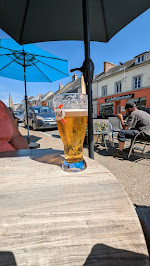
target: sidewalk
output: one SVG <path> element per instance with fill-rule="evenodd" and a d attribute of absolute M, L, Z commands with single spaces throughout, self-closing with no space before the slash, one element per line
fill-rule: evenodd
<path fill-rule="evenodd" d="M 109 152 L 108 153 L 102 145 L 95 145 L 94 159 L 98 162 L 103 165 L 118 178 L 120 182 L 124 187 L 133 203 L 150 206 L 150 159 L 143 159 L 140 156 L 140 160 L 137 160 L 138 157 L 132 155 L 130 160 L 124 159 L 126 160 L 120 160 L 113 158 L 113 154 L 116 149 L 112 147 L 108 141 Z M 50 148 L 54 149 L 63 150 L 63 144 L 59 136 L 60 135 L 55 135 L 52 130 L 51 137 L 48 133 L 44 132 L 30 130 L 31 141 L 35 142 L 40 143 L 40 149 Z M 20 127 L 19 129 L 22 134 L 26 136 L 27 132 L 26 128 Z M 84 155 L 88 157 L 88 149 L 84 147 Z M 148 157 L 150 158 L 150 153 Z"/>

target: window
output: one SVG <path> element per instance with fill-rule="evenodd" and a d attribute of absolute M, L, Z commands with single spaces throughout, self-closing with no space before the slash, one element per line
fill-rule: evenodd
<path fill-rule="evenodd" d="M 142 58 L 138 57 L 138 63 L 140 63 L 140 59 Z"/>
<path fill-rule="evenodd" d="M 138 57 L 137 56 L 136 63 L 139 64 L 145 61 L 145 55 L 143 55 Z"/>
<path fill-rule="evenodd" d="M 143 97 L 139 98 L 135 98 L 129 99 L 128 98 L 127 103 L 135 103 L 137 107 L 137 108 L 142 109 L 145 107 L 146 107 L 146 97 Z"/>
<path fill-rule="evenodd" d="M 115 93 L 120 93 L 121 91 L 121 82 L 117 82 L 115 85 Z"/>
<path fill-rule="evenodd" d="M 102 103 L 104 104 L 99 104 L 99 117 L 105 118 L 109 118 L 108 117 L 113 115 L 113 103 Z"/>
<path fill-rule="evenodd" d="M 141 76 L 137 76 L 139 77 L 135 77 L 134 80 L 134 89 L 142 87 L 141 86 Z"/>
<path fill-rule="evenodd" d="M 106 96 L 107 94 L 107 87 L 105 86 L 103 87 L 102 88 L 102 96 Z"/>

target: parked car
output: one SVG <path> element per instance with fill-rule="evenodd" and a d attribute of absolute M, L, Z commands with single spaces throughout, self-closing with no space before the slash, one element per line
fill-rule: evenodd
<path fill-rule="evenodd" d="M 52 128 L 57 128 L 57 123 L 55 117 L 54 110 L 46 106 L 33 106 L 28 108 L 28 120 L 29 126 L 33 128 L 33 130 L 41 129 Z M 26 111 L 24 114 L 24 123 L 25 127 L 27 125 L 26 116 Z"/>
<path fill-rule="evenodd" d="M 18 122 L 23 122 L 24 120 L 23 121 L 24 117 L 24 112 L 22 111 L 23 112 L 19 111 L 14 111 L 15 118 L 16 116 L 18 118 Z"/>

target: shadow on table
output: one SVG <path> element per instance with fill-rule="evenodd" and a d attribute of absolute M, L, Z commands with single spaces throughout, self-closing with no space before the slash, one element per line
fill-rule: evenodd
<path fill-rule="evenodd" d="M 65 153 L 61 150 L 47 149 L 38 149 L 34 150 L 28 149 L 26 150 L 9 151 L 7 152 L 0 152 L 0 158 L 4 158 L 21 157 L 30 157 L 30 159 L 43 163 L 52 164 L 56 165 L 61 166 L 64 160 L 64 158 L 62 155 Z M 8 162 L 9 164 L 9 161 Z"/>
<path fill-rule="evenodd" d="M 6 252 L 0 252 L 0 266 L 17 266 L 17 264 L 14 256 L 12 252 L 4 251 Z"/>
<path fill-rule="evenodd" d="M 56 165 L 61 166 L 64 160 L 64 157 L 62 155 L 65 153 L 61 150 L 54 150 L 52 149 L 48 151 L 48 153 L 43 152 L 42 154 L 42 152 L 35 154 L 34 154 L 29 157 L 33 160 L 43 163 Z M 41 149 L 40 151 L 42 151 Z"/>
<path fill-rule="evenodd" d="M 118 249 L 102 244 L 96 244 L 92 249 L 83 266 L 128 266 L 126 265 L 132 266 L 137 265 L 135 266 L 149 265 L 149 261 L 148 256 L 147 256 L 143 254 L 137 253 L 122 249 Z"/>

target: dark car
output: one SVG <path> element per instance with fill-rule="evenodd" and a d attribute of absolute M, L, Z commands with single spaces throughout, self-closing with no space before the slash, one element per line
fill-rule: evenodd
<path fill-rule="evenodd" d="M 24 117 L 24 112 L 18 111 L 14 111 L 15 118 L 16 116 L 18 118 L 18 122 L 23 122 L 24 120 L 23 121 Z"/>
<path fill-rule="evenodd" d="M 28 108 L 28 120 L 29 126 L 33 128 L 33 130 L 41 129 L 52 128 L 56 128 L 57 126 L 57 122 L 56 122 L 54 110 L 46 106 L 33 106 Z M 26 118 L 26 113 L 24 113 L 24 123 L 25 127 L 27 125 Z"/>

